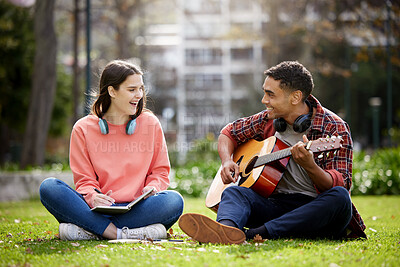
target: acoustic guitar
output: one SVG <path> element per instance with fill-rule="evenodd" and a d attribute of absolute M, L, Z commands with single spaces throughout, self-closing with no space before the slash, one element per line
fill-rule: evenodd
<path fill-rule="evenodd" d="M 239 146 L 235 151 L 233 155 L 233 159 L 239 166 L 239 177 L 236 183 L 225 184 L 222 182 L 221 173 L 222 165 L 219 169 L 211 185 L 206 198 L 206 206 L 216 212 L 217 212 L 222 193 L 227 187 L 234 185 L 250 188 L 262 196 L 267 197 L 271 195 L 275 189 L 285 171 L 291 155 L 290 151 L 291 147 L 286 144 L 282 141 L 274 136 L 261 141 L 251 140 Z M 342 137 L 327 137 L 307 142 L 304 148 L 315 153 L 320 153 L 340 149 Z"/>

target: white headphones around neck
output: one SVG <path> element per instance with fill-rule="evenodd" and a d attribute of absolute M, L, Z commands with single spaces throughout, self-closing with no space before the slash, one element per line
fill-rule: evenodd
<path fill-rule="evenodd" d="M 126 126 L 126 134 L 128 135 L 132 135 L 135 131 L 137 123 L 136 122 L 136 117 L 133 119 L 129 120 Z M 100 130 L 103 135 L 107 135 L 109 133 L 109 129 L 108 124 L 106 120 L 102 118 L 99 118 L 99 122 L 98 122 L 100 129 Z"/>

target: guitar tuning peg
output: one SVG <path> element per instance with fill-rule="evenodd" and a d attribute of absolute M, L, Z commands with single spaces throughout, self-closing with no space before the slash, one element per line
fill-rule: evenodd
<path fill-rule="evenodd" d="M 319 154 L 317 158 L 320 159 L 324 157 L 324 153 L 321 153 L 320 156 Z"/>
<path fill-rule="evenodd" d="M 326 156 L 329 157 L 330 153 L 331 152 L 327 152 Z"/>

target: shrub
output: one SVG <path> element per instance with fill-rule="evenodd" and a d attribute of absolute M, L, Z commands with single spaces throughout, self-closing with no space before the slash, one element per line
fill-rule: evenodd
<path fill-rule="evenodd" d="M 391 148 L 376 150 L 372 155 L 368 155 L 365 151 L 354 153 L 353 169 L 353 180 L 352 193 L 353 195 L 366 194 L 371 195 L 394 194 L 400 194 L 400 147 L 395 148 Z"/>
<path fill-rule="evenodd" d="M 213 135 L 208 135 L 206 138 L 194 141 L 189 151 L 187 151 L 185 158 L 185 162 L 181 165 L 176 164 L 177 160 L 171 160 L 173 169 L 171 176 L 171 181 L 170 188 L 179 191 L 183 196 L 201 197 L 205 197 L 212 181 L 220 166 L 220 161 L 217 150 L 217 143 Z M 170 151 L 170 156 L 177 158 L 177 151 Z"/>
<path fill-rule="evenodd" d="M 170 187 L 178 191 L 185 196 L 200 197 L 204 198 L 207 193 L 212 181 L 220 166 L 220 161 L 204 161 L 202 162 L 194 162 L 181 167 L 179 167 L 174 170 L 175 172 L 172 176 Z"/>

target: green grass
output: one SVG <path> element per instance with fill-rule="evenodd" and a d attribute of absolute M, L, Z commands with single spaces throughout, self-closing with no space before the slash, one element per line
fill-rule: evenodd
<path fill-rule="evenodd" d="M 0 266 L 267 266 L 395 266 L 400 266 L 400 196 L 360 196 L 352 198 L 367 224 L 368 240 L 339 241 L 323 240 L 292 239 L 268 240 L 263 243 L 248 243 L 240 245 L 201 245 L 188 239 L 182 244 L 171 243 L 165 244 L 112 244 L 105 241 L 81 241 L 71 242 L 61 241 L 57 238 L 58 228 L 58 223 L 37 200 L 7 203 L 0 203 Z M 204 199 L 186 199 L 185 212 L 198 212 L 215 218 L 215 214 L 204 207 Z M 173 227 L 174 235 L 178 238 L 187 238 L 175 223 Z"/>

